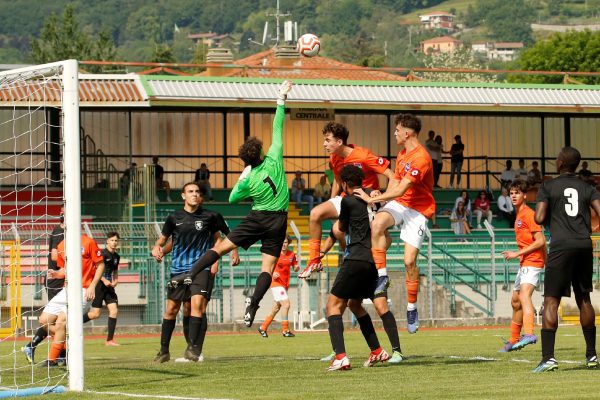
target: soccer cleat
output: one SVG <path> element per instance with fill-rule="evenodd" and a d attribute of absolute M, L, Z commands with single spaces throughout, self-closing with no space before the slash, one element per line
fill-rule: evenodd
<path fill-rule="evenodd" d="M 350 362 L 347 356 L 343 356 L 342 358 L 338 359 L 334 357 L 334 358 L 331 363 L 327 370 L 328 371 L 347 370 L 351 369 L 351 367 Z"/>
<path fill-rule="evenodd" d="M 181 285 L 188 285 L 188 286 L 192 284 L 192 280 L 191 276 L 187 273 L 185 273 L 172 277 L 168 284 L 169 287 L 174 289 Z"/>
<path fill-rule="evenodd" d="M 419 328 L 419 324 L 418 311 L 416 308 L 413 310 L 407 310 L 407 331 L 411 334 L 413 334 L 417 332 Z"/>
<path fill-rule="evenodd" d="M 298 273 L 298 278 L 302 278 L 304 279 L 309 278 L 312 273 L 315 272 L 319 272 L 323 270 L 323 266 L 321 261 L 322 257 L 317 257 L 310 260 L 310 261 L 305 269 L 299 274 Z"/>
<path fill-rule="evenodd" d="M 533 334 L 526 334 L 522 336 L 521 336 L 520 340 L 514 344 L 513 343 L 512 350 L 519 350 L 530 344 L 535 344 L 537 341 L 537 336 Z"/>
<path fill-rule="evenodd" d="M 198 362 L 200 354 L 200 352 L 198 346 L 188 345 L 185 351 L 184 352 L 184 358 L 192 362 Z"/>
<path fill-rule="evenodd" d="M 384 362 L 389 360 L 390 358 L 389 354 L 384 350 L 380 347 L 380 348 L 370 352 L 369 357 L 364 363 L 363 366 L 366 367 L 370 367 L 374 365 L 379 362 Z"/>
<path fill-rule="evenodd" d="M 503 353 L 510 352 L 515 350 L 519 350 L 513 348 L 514 344 L 509 341 L 502 339 L 504 343 L 503 349 L 502 347 L 499 351 L 499 352 Z"/>
<path fill-rule="evenodd" d="M 591 369 L 596 368 L 599 366 L 599 362 L 597 357 L 596 355 L 592 355 L 594 356 L 587 357 L 585 363 L 586 368 L 587 368 Z"/>
<path fill-rule="evenodd" d="M 326 362 L 330 362 L 335 359 L 336 354 L 333 350 L 330 354 L 320 359 L 320 361 Z"/>
<path fill-rule="evenodd" d="M 285 331 L 282 333 L 284 337 L 295 337 L 295 334 L 290 331 Z"/>
<path fill-rule="evenodd" d="M 398 351 L 394 351 L 391 357 L 388 361 L 389 364 L 399 364 L 404 360 L 404 356 Z"/>
<path fill-rule="evenodd" d="M 259 327 L 258 330 L 259 334 L 264 338 L 268 338 L 268 334 L 266 330 L 264 330 Z"/>
<path fill-rule="evenodd" d="M 121 345 L 113 340 L 110 340 L 105 342 L 105 346 L 121 346 Z"/>
<path fill-rule="evenodd" d="M 245 299 L 246 308 L 244 316 L 244 322 L 247 327 L 251 327 L 253 323 L 256 313 L 257 309 L 258 311 L 259 306 L 255 304 L 253 304 L 252 298 L 248 297 Z"/>
<path fill-rule="evenodd" d="M 170 359 L 170 354 L 168 351 L 166 352 L 159 351 L 155 357 L 154 360 L 154 362 L 161 363 L 168 362 Z"/>
<path fill-rule="evenodd" d="M 541 361 L 538 365 L 532 372 L 535 373 L 550 372 L 558 369 L 558 365 L 557 361 L 553 358 L 548 359 L 550 360 L 545 361 Z"/>
<path fill-rule="evenodd" d="M 34 363 L 34 360 L 35 348 L 28 345 L 25 346 L 21 348 L 21 350 L 25 355 L 28 362 L 30 363 Z"/>
<path fill-rule="evenodd" d="M 53 368 L 58 367 L 60 366 L 58 362 L 53 360 L 45 360 L 39 364 L 39 367 L 44 368 Z"/>
<path fill-rule="evenodd" d="M 375 296 L 379 295 L 386 291 L 390 285 L 390 280 L 388 276 L 387 275 L 383 275 L 378 277 L 376 287 L 374 293 Z"/>

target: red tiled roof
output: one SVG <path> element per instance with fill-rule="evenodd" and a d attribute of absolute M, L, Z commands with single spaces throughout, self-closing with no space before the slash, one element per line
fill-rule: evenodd
<path fill-rule="evenodd" d="M 460 41 L 452 37 L 446 36 L 442 36 L 444 37 L 438 37 L 427 40 L 420 42 L 423 44 L 442 43 L 450 43 L 448 42 L 460 43 Z"/>
<path fill-rule="evenodd" d="M 381 71 L 373 70 L 334 60 L 330 58 L 318 56 L 310 58 L 298 56 L 298 58 L 286 59 L 276 59 L 273 50 L 269 49 L 236 61 L 232 64 L 249 67 L 250 68 L 228 68 L 220 76 L 239 77 L 285 78 L 304 79 L 323 79 L 346 80 L 384 80 L 405 81 L 404 77 Z M 209 75 L 208 70 L 200 75 Z"/>

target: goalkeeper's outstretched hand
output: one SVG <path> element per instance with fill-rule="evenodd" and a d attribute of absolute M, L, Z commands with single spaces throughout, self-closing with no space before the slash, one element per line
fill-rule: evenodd
<path fill-rule="evenodd" d="M 287 94 L 291 91 L 292 87 L 292 83 L 291 82 L 286 80 L 279 86 L 277 96 L 277 104 L 283 105 L 285 101 L 287 98 Z"/>

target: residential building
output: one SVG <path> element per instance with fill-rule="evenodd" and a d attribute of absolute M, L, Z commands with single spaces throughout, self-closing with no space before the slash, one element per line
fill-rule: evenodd
<path fill-rule="evenodd" d="M 455 50 L 462 45 L 462 42 L 452 37 L 446 36 L 438 37 L 427 40 L 421 42 L 421 50 L 424 54 L 435 52 L 451 52 Z"/>
<path fill-rule="evenodd" d="M 421 26 L 425 29 L 441 29 L 446 31 L 451 32 L 455 30 L 454 20 L 454 16 L 453 14 L 441 11 L 438 11 L 418 16 L 420 17 Z"/>

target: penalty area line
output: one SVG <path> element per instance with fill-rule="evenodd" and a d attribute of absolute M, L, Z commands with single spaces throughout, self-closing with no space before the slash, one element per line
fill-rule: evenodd
<path fill-rule="evenodd" d="M 163 399 L 182 400 L 230 400 L 232 399 L 212 398 L 202 398 L 181 396 L 167 395 L 151 395 L 139 394 L 120 392 L 112 392 L 114 391 L 107 392 L 87 390 L 84 392 L 100 395 L 120 396 L 124 397 L 141 398 Z"/>

